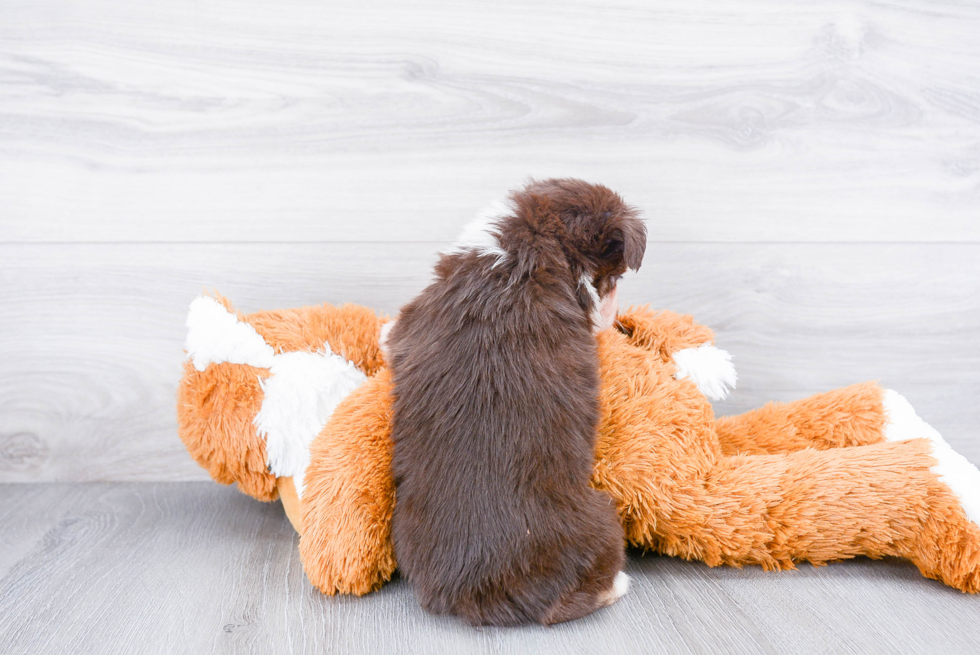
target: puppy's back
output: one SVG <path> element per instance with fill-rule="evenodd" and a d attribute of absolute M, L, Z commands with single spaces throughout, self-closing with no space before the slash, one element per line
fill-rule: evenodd
<path fill-rule="evenodd" d="M 519 276 L 492 257 L 471 251 L 443 259 L 437 281 L 404 309 L 389 339 L 395 385 L 393 432 L 397 497 L 393 528 L 396 557 L 424 607 L 433 612 L 458 614 L 473 624 L 553 623 L 582 616 L 611 601 L 612 582 L 623 563 L 623 536 L 610 499 L 588 488 L 594 454 L 594 435 L 598 412 L 598 363 L 589 321 L 576 300 L 574 286 L 546 267 Z"/>

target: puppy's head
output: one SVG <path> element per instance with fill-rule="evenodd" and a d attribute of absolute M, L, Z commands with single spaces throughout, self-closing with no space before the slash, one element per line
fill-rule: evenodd
<path fill-rule="evenodd" d="M 550 179 L 531 182 L 525 189 L 512 195 L 518 210 L 528 221 L 529 227 L 540 235 L 553 237 L 559 245 L 577 286 L 577 295 L 584 310 L 590 314 L 596 331 L 612 326 L 616 313 L 616 283 L 628 269 L 639 270 L 646 247 L 646 229 L 636 210 L 625 203 L 618 194 L 604 186 L 573 179 Z"/>

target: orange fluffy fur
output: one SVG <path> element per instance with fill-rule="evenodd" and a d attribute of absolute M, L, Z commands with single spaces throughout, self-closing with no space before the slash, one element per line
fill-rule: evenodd
<path fill-rule="evenodd" d="M 243 492 L 259 500 L 272 501 L 279 497 L 275 476 L 268 471 L 265 442 L 257 433 L 253 421 L 261 406 L 263 396 L 260 381 L 270 376 L 269 369 L 227 363 L 213 364 L 198 372 L 189 361 L 184 363 L 184 376 L 179 384 L 177 408 L 179 435 L 191 455 L 217 481 L 223 484 L 237 483 Z M 350 304 L 337 307 L 327 304 L 280 311 L 262 311 L 247 316 L 235 311 L 230 302 L 218 294 L 216 299 L 240 320 L 249 323 L 277 352 L 321 350 L 326 341 L 333 352 L 352 362 L 367 375 L 375 375 L 384 362 L 378 344 L 381 325 L 386 321 L 366 307 Z"/>
<path fill-rule="evenodd" d="M 967 592 L 980 591 L 980 530 L 966 516 L 953 492 L 932 472 L 931 442 L 920 439 L 893 443 L 883 442 L 884 413 L 881 388 L 869 382 L 790 403 L 772 404 L 740 416 L 715 419 L 710 404 L 691 380 L 674 380 L 673 352 L 712 341 L 712 332 L 685 316 L 636 308 L 619 317 L 619 329 L 600 333 L 601 413 L 593 486 L 613 496 L 629 543 L 663 553 L 704 561 L 710 566 L 756 564 L 772 570 L 787 569 L 804 560 L 816 565 L 856 556 L 899 556 L 913 561 L 925 575 Z M 324 593 L 368 593 L 390 578 L 396 566 L 389 533 L 395 488 L 391 477 L 390 404 L 391 382 L 377 345 L 381 319 L 362 306 L 318 307 L 241 316 L 278 350 L 317 350 L 324 341 L 372 377 L 342 402 L 312 445 L 304 497 L 298 501 L 290 480 L 278 484 L 291 519 L 301 533 L 300 554 L 309 579 Z M 187 367 L 180 393 L 180 433 L 191 454 L 220 482 L 237 481 L 244 492 L 264 500 L 276 498 L 276 480 L 265 470 L 264 447 L 250 423 L 262 401 L 258 380 L 265 370 L 214 363 L 203 373 Z"/>
<path fill-rule="evenodd" d="M 203 371 L 198 372 L 189 361 L 184 363 L 184 375 L 178 389 L 178 432 L 189 453 L 218 482 L 225 484 L 237 482 L 241 490 L 259 500 L 270 501 L 277 499 L 276 478 L 268 471 L 265 442 L 257 434 L 253 421 L 261 406 L 264 395 L 259 382 L 270 375 L 268 369 L 259 369 L 249 366 L 226 363 L 212 364 Z"/>

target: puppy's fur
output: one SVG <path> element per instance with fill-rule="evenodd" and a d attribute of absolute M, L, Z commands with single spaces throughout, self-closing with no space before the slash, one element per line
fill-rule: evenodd
<path fill-rule="evenodd" d="M 579 618 L 625 594 L 625 575 L 615 580 L 624 563 L 624 537 L 610 498 L 588 487 L 594 456 L 599 384 L 595 337 L 602 299 L 614 297 L 616 280 L 629 268 L 638 269 L 645 249 L 645 228 L 632 209 L 608 188 L 575 180 L 534 182 L 510 196 L 510 206 L 481 229 L 468 229 L 469 240 L 439 260 L 435 281 L 403 309 L 387 340 L 394 383 L 393 441 L 396 490 L 393 531 L 396 559 L 427 611 L 459 615 L 472 624 L 509 625 L 532 622 L 549 624 Z"/>

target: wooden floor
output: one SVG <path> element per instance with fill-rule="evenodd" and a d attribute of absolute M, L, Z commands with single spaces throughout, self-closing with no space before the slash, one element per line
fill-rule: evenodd
<path fill-rule="evenodd" d="M 278 503 L 262 505 L 230 489 L 209 483 L 186 482 L 1 485 L 0 525 L 0 644 L 4 653 L 388 653 L 599 653 L 976 653 L 980 647 L 980 612 L 975 599 L 921 577 L 911 565 L 895 561 L 850 561 L 816 569 L 808 566 L 792 572 L 768 573 L 758 569 L 710 569 L 702 564 L 632 553 L 627 570 L 634 580 L 630 593 L 615 605 L 576 622 L 547 628 L 472 629 L 453 619 L 425 615 L 404 582 L 396 581 L 368 597 L 326 597 L 312 588 L 301 571 L 296 538 Z"/>
<path fill-rule="evenodd" d="M 805 0 L 514 0 L 501 2 L 245 0 L 0 0 L 0 484 L 0 652 L 534 652 L 980 652 L 980 600 L 941 587 L 903 563 L 859 561 L 784 574 L 718 569 L 653 557 L 631 559 L 635 590 L 618 606 L 568 627 L 483 632 L 422 614 L 403 583 L 364 599 L 322 597 L 311 590 L 299 567 L 295 539 L 277 506 L 262 506 L 209 482 L 177 440 L 174 406 L 188 303 L 203 289 L 217 288 L 246 311 L 324 302 L 358 302 L 392 314 L 426 284 L 436 254 L 484 204 L 531 176 L 576 176 L 608 184 L 645 213 L 651 238 L 642 270 L 624 281 L 623 300 L 687 312 L 714 328 L 740 371 L 738 390 L 715 410 L 724 415 L 873 378 L 899 391 L 974 464 L 980 456 L 980 3 L 928 0 L 810 2 Z"/>

